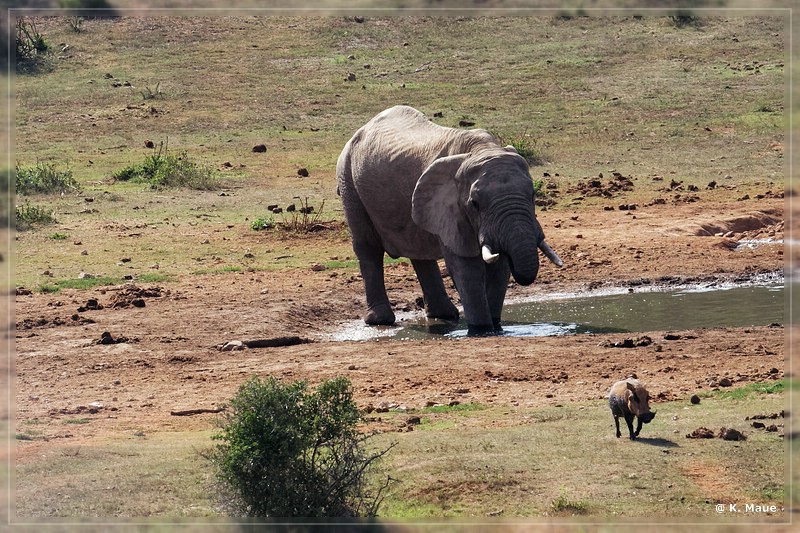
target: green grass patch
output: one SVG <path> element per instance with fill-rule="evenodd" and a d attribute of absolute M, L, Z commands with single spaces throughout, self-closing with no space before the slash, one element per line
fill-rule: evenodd
<path fill-rule="evenodd" d="M 487 409 L 486 405 L 475 403 L 458 403 L 460 404 L 448 405 L 437 405 L 426 407 L 422 409 L 422 413 L 469 413 L 477 411 L 481 411 Z"/>
<path fill-rule="evenodd" d="M 75 419 L 67 419 L 63 420 L 64 425 L 65 424 L 72 425 L 78 425 L 87 424 L 91 422 L 91 419 L 87 418 L 79 418 Z"/>
<path fill-rule="evenodd" d="M 173 275 L 155 272 L 150 273 L 138 274 L 135 279 L 137 282 L 148 283 L 153 283 L 170 282 L 175 280 L 175 277 Z"/>
<path fill-rule="evenodd" d="M 721 398 L 737 400 L 743 400 L 753 395 L 772 394 L 782 394 L 787 387 L 786 380 L 781 379 L 773 382 L 755 383 L 749 383 L 745 386 L 729 389 L 721 389 L 704 393 L 700 396 L 714 398 Z"/>
<path fill-rule="evenodd" d="M 38 290 L 43 293 L 51 293 L 58 292 L 62 289 L 70 289 L 85 290 L 100 286 L 118 285 L 126 281 L 121 278 L 102 276 L 87 278 L 63 279 L 39 285 Z"/>
<path fill-rule="evenodd" d="M 66 234 L 56 232 L 50 235 L 50 239 L 53 240 L 66 240 L 69 236 Z"/>

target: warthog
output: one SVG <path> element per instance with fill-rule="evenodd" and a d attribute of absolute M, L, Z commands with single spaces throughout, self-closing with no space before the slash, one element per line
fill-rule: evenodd
<path fill-rule="evenodd" d="M 616 427 L 616 438 L 621 437 L 619 418 L 623 416 L 628 427 L 631 440 L 635 439 L 639 434 L 643 424 L 649 423 L 655 417 L 656 411 L 650 411 L 649 402 L 649 394 L 646 389 L 637 379 L 629 378 L 629 379 L 616 382 L 611 388 L 609 394 L 609 403 Z M 634 417 L 638 418 L 636 431 L 632 428 Z"/>

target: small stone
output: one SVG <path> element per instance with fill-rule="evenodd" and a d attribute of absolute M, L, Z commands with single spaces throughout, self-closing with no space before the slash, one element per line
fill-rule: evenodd
<path fill-rule="evenodd" d="M 719 380 L 719 386 L 722 387 L 728 387 L 732 386 L 732 382 L 729 378 L 725 377 L 723 377 L 723 378 Z"/>
<path fill-rule="evenodd" d="M 701 401 L 700 397 L 696 394 L 695 394 L 691 396 L 690 401 L 693 405 L 696 405 L 700 403 Z"/>
<path fill-rule="evenodd" d="M 243 341 L 238 340 L 234 341 L 229 341 L 220 346 L 220 351 L 228 351 L 241 350 L 245 348 Z"/>

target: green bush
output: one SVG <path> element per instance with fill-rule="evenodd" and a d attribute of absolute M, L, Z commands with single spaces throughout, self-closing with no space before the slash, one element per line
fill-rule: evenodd
<path fill-rule="evenodd" d="M 60 194 L 72 191 L 80 191 L 80 186 L 73 176 L 71 170 L 57 170 L 54 164 L 40 163 L 32 167 L 22 167 L 17 163 L 15 174 L 15 190 L 17 195 L 44 194 Z"/>
<path fill-rule="evenodd" d="M 27 17 L 20 17 L 16 22 L 16 31 L 15 54 L 16 67 L 18 72 L 32 72 L 38 70 L 46 62 L 49 46 L 44 38 L 37 28 L 33 20 Z"/>
<path fill-rule="evenodd" d="M 375 453 L 366 452 L 363 445 L 369 437 L 359 433 L 355 427 L 362 417 L 353 400 L 351 383 L 344 377 L 323 382 L 314 392 L 307 392 L 305 382 L 296 382 L 284 385 L 272 377 L 264 380 L 255 377 L 241 386 L 221 424 L 221 432 L 212 438 L 221 442 L 205 456 L 214 465 L 216 477 L 216 495 L 225 510 L 235 516 L 266 517 L 346 517 L 375 516 L 389 481 L 374 487 L 369 479 L 378 460 L 391 448 Z"/>
<path fill-rule="evenodd" d="M 129 181 L 147 183 L 153 188 L 158 189 L 177 187 L 183 187 L 202 190 L 212 190 L 218 187 L 217 181 L 209 168 L 200 166 L 189 158 L 185 150 L 177 155 L 168 153 L 163 143 L 156 152 L 146 157 L 143 163 L 131 165 L 113 175 L 113 178 L 119 181 Z"/>
<path fill-rule="evenodd" d="M 52 224 L 57 222 L 51 210 L 39 206 L 35 206 L 26 201 L 24 204 L 15 206 L 15 223 L 17 231 L 21 231 L 29 229 L 35 225 L 41 225 Z"/>

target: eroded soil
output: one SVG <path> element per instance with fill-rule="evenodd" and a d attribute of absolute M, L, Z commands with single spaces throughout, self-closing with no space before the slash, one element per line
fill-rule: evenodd
<path fill-rule="evenodd" d="M 730 329 L 701 329 L 677 332 L 649 332 L 653 344 L 630 348 L 613 347 L 625 339 L 624 334 L 531 338 L 493 337 L 456 340 L 335 342 L 329 336 L 341 322 L 359 318 L 364 309 L 360 275 L 348 270 L 309 268 L 276 272 L 246 272 L 187 277 L 175 283 L 129 285 L 83 291 L 64 290 L 55 294 L 21 294 L 16 297 L 16 419 L 18 426 L 35 419 L 38 436 L 17 446 L 18 461 L 30 460 L 43 447 L 113 434 L 211 428 L 215 413 L 251 375 L 308 380 L 311 385 L 341 374 L 353 382 L 358 405 L 422 407 L 433 403 L 470 402 L 530 406 L 603 398 L 613 382 L 634 373 L 649 386 L 654 401 L 687 399 L 727 378 L 733 386 L 776 379 L 785 375 L 787 329 L 783 325 Z M 766 197 L 733 202 L 682 202 L 609 210 L 540 210 L 539 217 L 550 241 L 565 262 L 562 270 L 544 262 L 537 283 L 526 288 L 511 284 L 509 298 L 551 292 L 577 291 L 609 285 L 666 284 L 688 280 L 739 279 L 784 268 L 784 247 L 781 243 L 736 249 L 737 240 L 765 238 L 784 239 L 784 199 Z M 401 264 L 386 268 L 390 297 L 398 308 L 417 309 L 421 293 L 411 268 Z M 226 342 L 268 340 L 265 347 L 230 346 L 220 349 Z M 333 238 L 321 232 L 303 242 L 306 247 Z M 252 232 L 243 225 L 240 236 L 252 247 Z M 90 418 L 91 424 L 64 424 L 74 418 Z M 270 234 L 262 232 L 263 246 L 270 246 Z"/>

